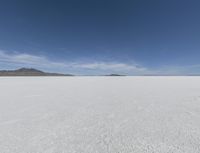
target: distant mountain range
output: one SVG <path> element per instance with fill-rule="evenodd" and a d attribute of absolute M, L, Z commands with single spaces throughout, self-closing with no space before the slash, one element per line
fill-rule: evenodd
<path fill-rule="evenodd" d="M 54 73 L 45 72 L 43 71 L 32 68 L 19 68 L 21 69 L 13 70 L 0 70 L 0 76 L 75 76 L 71 74 Z M 153 74 L 149 74 L 147 75 L 137 75 L 140 76 L 200 76 L 199 74 L 195 74 L 179 75 L 163 75 Z M 115 74 L 110 73 L 112 74 L 102 75 L 78 75 L 81 76 L 114 76 L 112 77 L 117 76 L 125 76 L 127 75 Z M 137 76 L 136 74 L 135 76 Z"/>
<path fill-rule="evenodd" d="M 13 70 L 0 70 L 0 76 L 74 76 L 70 74 L 51 73 L 45 72 L 35 69 L 31 68 L 19 68 L 21 69 Z"/>
<path fill-rule="evenodd" d="M 108 75 L 105 76 L 126 76 L 126 75 L 114 74 L 110 74 Z"/>
<path fill-rule="evenodd" d="M 19 68 L 21 69 L 13 70 L 0 70 L 0 76 L 75 76 L 71 74 L 53 73 L 46 72 L 32 68 Z M 126 75 L 114 74 L 111 74 L 107 75 L 99 75 L 102 76 L 124 76 Z M 85 76 L 84 74 L 83 76 Z"/>

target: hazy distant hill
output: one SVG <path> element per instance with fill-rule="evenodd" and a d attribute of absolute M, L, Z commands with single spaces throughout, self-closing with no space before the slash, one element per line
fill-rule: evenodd
<path fill-rule="evenodd" d="M 44 72 L 36 69 L 30 68 L 20 68 L 22 69 L 12 70 L 0 70 L 0 76 L 72 76 L 71 74 L 67 74 L 53 73 Z"/>
<path fill-rule="evenodd" d="M 124 76 L 126 75 L 116 74 L 110 74 L 108 75 L 105 76 Z"/>

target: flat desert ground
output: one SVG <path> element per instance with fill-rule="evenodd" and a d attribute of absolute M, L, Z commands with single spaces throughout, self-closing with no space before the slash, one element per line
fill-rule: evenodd
<path fill-rule="evenodd" d="M 200 153 L 200 77 L 194 77 L 190 76 L 186 77 L 152 77 L 144 77 L 0 77 L 0 153 Z"/>

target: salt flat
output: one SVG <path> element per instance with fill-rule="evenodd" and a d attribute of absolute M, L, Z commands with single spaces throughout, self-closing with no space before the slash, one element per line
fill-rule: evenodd
<path fill-rule="evenodd" d="M 0 80 L 0 153 L 200 153 L 200 77 L 2 77 Z"/>

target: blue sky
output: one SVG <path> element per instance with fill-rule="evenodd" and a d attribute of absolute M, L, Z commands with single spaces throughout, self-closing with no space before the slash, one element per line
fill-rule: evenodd
<path fill-rule="evenodd" d="M 116 73 L 133 75 L 152 74 L 176 74 L 180 75 L 189 74 L 200 74 L 200 8 L 200 1 L 196 0 L 104 0 L 98 1 L 96 0 L 0 0 L 0 69 L 13 69 L 23 67 L 32 67 L 51 72 L 57 72 L 90 75 Z"/>

